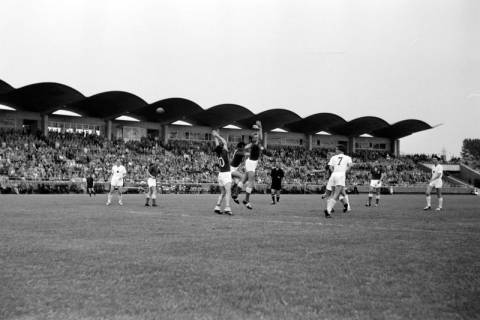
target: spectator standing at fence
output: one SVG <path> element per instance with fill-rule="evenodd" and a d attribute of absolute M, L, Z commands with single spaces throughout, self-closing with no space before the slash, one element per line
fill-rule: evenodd
<path fill-rule="evenodd" d="M 118 157 L 117 159 L 111 170 L 112 175 L 111 176 L 110 190 L 107 197 L 107 202 L 106 204 L 107 206 L 111 204 L 111 201 L 112 193 L 116 190 L 118 193 L 119 200 L 118 201 L 119 205 L 123 206 L 122 195 L 123 188 L 124 182 L 124 177 L 126 176 L 127 172 L 125 168 L 122 164 L 120 159 Z"/>
<path fill-rule="evenodd" d="M 91 174 L 87 177 L 86 181 L 87 183 L 87 191 L 90 197 L 91 197 L 93 193 L 93 195 L 96 195 L 96 193 L 94 189 L 94 176 L 95 175 Z"/>
<path fill-rule="evenodd" d="M 277 160 L 275 164 L 275 167 L 273 167 L 270 173 L 271 177 L 271 193 L 272 203 L 270 204 L 275 205 L 280 199 L 280 194 L 282 186 L 282 180 L 284 177 L 284 172 L 281 167 L 279 161 Z"/>

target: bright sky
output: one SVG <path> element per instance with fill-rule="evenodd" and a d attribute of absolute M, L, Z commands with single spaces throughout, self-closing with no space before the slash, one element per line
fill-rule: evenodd
<path fill-rule="evenodd" d="M 391 123 L 409 118 L 421 119 L 432 125 L 444 124 L 437 128 L 402 139 L 401 148 L 404 153 L 440 153 L 444 147 L 448 154 L 459 154 L 462 141 L 465 137 L 480 138 L 480 1 L 474 0 L 362 0 L 237 0 L 167 0 L 163 1 L 117 0 L 3 0 L 0 39 L 0 78 L 16 87 L 43 81 L 62 82 L 88 95 L 109 90 L 123 90 L 135 93 L 149 102 L 171 97 L 186 97 L 206 108 L 222 103 L 237 103 L 257 112 L 272 108 L 289 108 L 304 117 L 318 112 L 334 112 L 348 120 L 367 115 L 380 117 Z"/>

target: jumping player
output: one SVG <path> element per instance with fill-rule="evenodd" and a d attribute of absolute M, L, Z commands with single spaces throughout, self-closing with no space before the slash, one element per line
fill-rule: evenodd
<path fill-rule="evenodd" d="M 112 194 L 114 190 L 117 190 L 119 199 L 119 205 L 123 205 L 122 198 L 122 190 L 124 182 L 124 178 L 126 174 L 126 170 L 124 166 L 122 165 L 121 161 L 118 157 L 115 163 L 112 168 L 112 174 L 111 179 L 110 190 L 107 197 L 107 201 L 106 206 L 110 205 L 111 203 Z"/>
<path fill-rule="evenodd" d="M 232 160 L 230 164 L 232 179 L 233 179 L 232 192 L 232 197 L 235 203 L 239 204 L 238 195 L 239 191 L 243 188 L 243 175 L 238 171 L 239 167 L 243 161 L 245 156 L 245 142 L 239 142 L 233 155 Z"/>
<path fill-rule="evenodd" d="M 284 176 L 284 172 L 281 168 L 280 163 L 279 161 L 276 161 L 275 167 L 273 167 L 270 173 L 271 177 L 271 193 L 272 203 L 270 204 L 275 205 L 280 199 L 280 194 L 281 190 L 282 180 Z"/>
<path fill-rule="evenodd" d="M 443 204 L 443 199 L 441 190 L 443 184 L 442 180 L 443 174 L 443 167 L 439 163 L 439 159 L 437 156 L 433 156 L 432 177 L 428 186 L 426 190 L 426 198 L 427 206 L 423 210 L 431 210 L 431 197 L 430 195 L 433 188 L 435 188 L 437 193 L 438 203 L 438 207 L 436 208 L 436 212 L 442 210 Z"/>
<path fill-rule="evenodd" d="M 230 206 L 231 187 L 232 179 L 228 153 L 228 148 L 226 140 L 220 136 L 216 130 L 212 130 L 212 135 L 214 138 L 216 146 L 214 150 L 215 153 L 218 158 L 218 162 L 220 169 L 218 176 L 218 183 L 220 187 L 221 192 L 214 210 L 215 213 L 220 214 L 224 213 L 228 215 L 232 215 L 232 212 Z M 225 207 L 223 213 L 221 210 L 221 206 L 224 199 L 225 201 Z"/>
<path fill-rule="evenodd" d="M 341 145 L 336 148 L 336 154 L 330 159 L 329 164 L 330 168 L 332 172 L 329 181 L 333 188 L 332 193 L 330 197 L 327 202 L 327 207 L 324 212 L 326 218 L 331 218 L 331 212 L 336 202 L 339 198 L 340 194 L 343 192 L 345 187 L 346 173 L 351 167 L 353 162 L 350 156 L 344 154 L 345 150 L 344 146 Z"/>
<path fill-rule="evenodd" d="M 261 142 L 263 138 L 262 131 L 262 126 L 260 121 L 257 121 L 254 127 L 257 131 L 252 136 L 252 141 L 244 148 L 249 151 L 249 155 L 245 163 L 245 169 L 246 173 L 243 180 L 245 186 L 245 190 L 246 194 L 243 203 L 247 208 L 251 210 L 253 208 L 250 202 L 250 195 L 253 190 L 255 181 L 255 172 L 262 149 Z"/>
<path fill-rule="evenodd" d="M 157 192 L 157 177 L 159 173 L 159 169 L 160 161 L 157 157 L 154 162 L 148 167 L 146 171 L 147 177 L 147 183 L 148 189 L 146 195 L 146 199 L 145 206 L 150 206 L 149 201 L 151 197 L 152 203 L 152 207 L 156 207 L 157 206 L 156 202 Z"/>
<path fill-rule="evenodd" d="M 371 181 L 370 179 L 370 184 L 368 197 L 368 201 L 366 204 L 367 207 L 371 207 L 372 203 L 373 196 L 374 192 L 376 194 L 375 201 L 375 206 L 376 208 L 379 204 L 380 198 L 380 191 L 382 186 L 382 182 L 385 177 L 385 172 L 383 166 L 382 166 L 377 162 L 379 161 L 375 161 L 371 169 L 370 175 Z"/>

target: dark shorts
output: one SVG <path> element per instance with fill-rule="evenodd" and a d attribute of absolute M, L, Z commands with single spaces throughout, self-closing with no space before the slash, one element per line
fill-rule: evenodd
<path fill-rule="evenodd" d="M 271 189 L 277 190 L 281 190 L 282 189 L 281 184 L 272 184 L 271 187 Z"/>

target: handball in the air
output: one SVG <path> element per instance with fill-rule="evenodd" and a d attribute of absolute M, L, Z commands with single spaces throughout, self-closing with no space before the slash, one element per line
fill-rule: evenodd
<path fill-rule="evenodd" d="M 161 114 L 165 112 L 164 108 L 160 107 L 159 106 L 156 110 L 156 113 Z"/>

